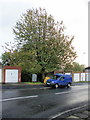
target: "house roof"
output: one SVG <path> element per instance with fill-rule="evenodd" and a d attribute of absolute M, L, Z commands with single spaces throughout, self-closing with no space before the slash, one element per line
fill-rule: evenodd
<path fill-rule="evenodd" d="M 90 69 L 90 66 L 89 66 L 84 69 Z"/>

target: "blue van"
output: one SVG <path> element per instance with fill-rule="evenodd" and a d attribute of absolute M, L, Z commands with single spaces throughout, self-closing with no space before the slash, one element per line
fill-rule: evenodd
<path fill-rule="evenodd" d="M 65 86 L 69 88 L 71 86 L 72 80 L 72 75 L 60 74 L 55 74 L 54 77 L 56 78 L 52 79 L 48 79 L 46 82 L 46 85 L 52 87 L 58 88 L 60 86 Z"/>

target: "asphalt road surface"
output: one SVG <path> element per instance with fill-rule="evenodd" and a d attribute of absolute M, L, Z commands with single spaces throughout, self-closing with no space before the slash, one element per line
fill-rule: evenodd
<path fill-rule="evenodd" d="M 45 89 L 16 89 L 3 90 L 2 93 L 2 100 L 0 100 L 1 103 L 2 101 L 2 118 L 47 118 L 51 119 L 56 117 L 54 116 L 58 116 L 58 114 L 66 112 L 75 109 L 79 108 L 88 104 L 88 91 L 89 85 L 78 85 L 76 86 L 72 86 L 69 88 L 63 88 L 53 89 L 49 88 Z"/>

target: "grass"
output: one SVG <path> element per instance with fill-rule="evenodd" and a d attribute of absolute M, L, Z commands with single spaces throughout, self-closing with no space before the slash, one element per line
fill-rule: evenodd
<path fill-rule="evenodd" d="M 44 84 L 41 82 L 22 82 L 25 84 L 36 85 Z"/>
<path fill-rule="evenodd" d="M 82 81 L 74 82 L 73 80 L 73 83 L 90 83 L 90 81 Z"/>
<path fill-rule="evenodd" d="M 41 85 L 45 83 L 40 82 L 23 82 L 21 83 L 32 85 Z M 90 83 L 90 81 L 82 81 L 74 82 L 73 80 L 73 83 Z"/>

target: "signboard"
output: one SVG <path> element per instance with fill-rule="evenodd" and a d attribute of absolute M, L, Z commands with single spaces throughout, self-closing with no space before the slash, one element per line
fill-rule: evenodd
<path fill-rule="evenodd" d="M 37 74 L 32 74 L 32 82 L 36 82 L 37 80 Z"/>

